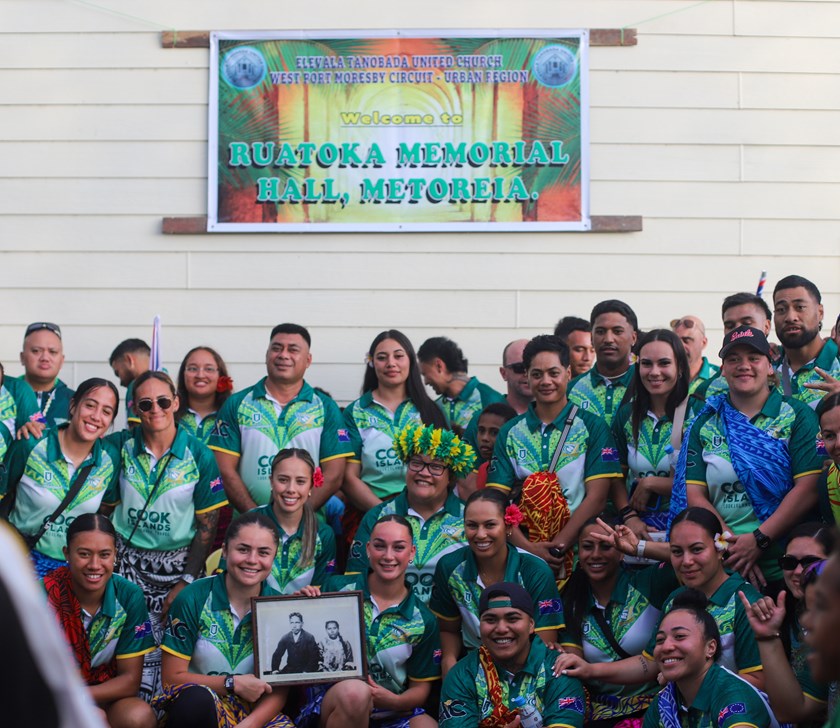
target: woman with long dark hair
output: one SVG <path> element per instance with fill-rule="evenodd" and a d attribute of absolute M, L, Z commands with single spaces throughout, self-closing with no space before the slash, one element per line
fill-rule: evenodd
<path fill-rule="evenodd" d="M 70 421 L 54 429 L 48 429 L 40 440 L 33 437 L 15 441 L 8 452 L 5 491 L 2 508 L 10 522 L 19 530 L 30 549 L 37 573 L 41 576 L 65 564 L 64 550 L 68 525 L 80 514 L 96 512 L 102 503 L 115 501 L 119 459 L 115 448 L 101 438 L 111 426 L 119 408 L 119 395 L 114 384 L 105 379 L 91 378 L 81 383 L 70 401 Z"/>
<path fill-rule="evenodd" d="M 626 480 L 612 490 L 613 501 L 629 525 L 642 533 L 642 523 L 648 532 L 664 533 L 667 523 L 674 469 L 681 439 L 690 379 L 688 360 L 682 343 L 671 330 L 655 329 L 643 335 L 638 344 L 639 353 L 632 386 L 632 399 L 621 407 L 613 421 L 612 428 Z M 673 436 L 675 417 L 679 422 L 680 432 Z"/>
<path fill-rule="evenodd" d="M 177 380 L 177 391 L 180 403 L 175 417 L 180 426 L 207 446 L 216 420 L 217 413 L 233 391 L 233 382 L 228 373 L 227 367 L 221 356 L 212 348 L 205 346 L 197 346 L 188 352 L 181 363 Z"/>
<path fill-rule="evenodd" d="M 410 422 L 445 427 L 443 415 L 426 393 L 421 379 L 414 349 L 408 338 L 398 330 L 382 331 L 373 341 L 367 356 L 361 397 L 348 405 L 343 412 L 354 452 L 346 466 L 343 492 L 357 510 L 363 513 L 401 491 L 405 484 L 405 465 L 393 451 L 392 442 L 401 429 Z"/>

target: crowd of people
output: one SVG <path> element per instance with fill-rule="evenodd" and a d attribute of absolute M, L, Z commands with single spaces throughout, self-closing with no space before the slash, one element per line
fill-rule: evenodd
<path fill-rule="evenodd" d="M 281 323 L 269 333 L 265 378 L 237 390 L 221 354 L 204 345 L 189 349 L 175 378 L 150 368 L 150 348 L 141 339 L 126 339 L 115 348 L 108 363 L 126 391 L 127 428 L 115 429 L 121 394 L 108 378 L 90 378 L 71 390 L 59 377 L 64 358 L 61 328 L 50 322 L 34 322 L 24 331 L 21 378 L 0 375 L 0 516 L 18 532 L 100 718 L 114 728 L 202 728 L 366 725 L 381 728 L 583 726 L 610 728 L 774 726 L 839 720 L 840 560 L 834 527 L 840 520 L 840 319 L 822 332 L 825 315 L 818 287 L 801 276 L 786 276 L 775 285 L 771 308 L 759 294 L 735 293 L 722 301 L 723 341 L 711 346 L 699 317 L 683 315 L 664 327 L 641 332 L 633 308 L 618 299 L 598 302 L 587 319 L 567 316 L 549 333 L 508 343 L 500 355 L 504 394 L 469 375 L 468 362 L 457 343 L 437 335 L 416 349 L 400 330 L 382 331 L 369 346 L 359 398 L 343 408 L 304 377 L 312 361 L 310 333 L 299 324 Z M 314 598 L 345 591 L 359 594 L 361 655 L 356 655 L 331 618 L 321 643 L 302 629 L 304 616 L 296 610 L 264 673 L 255 668 L 252 598 Z M 308 673 L 363 667 L 361 677 L 302 685 L 283 679 L 305 652 Z M 719 366 L 703 353 L 718 350 Z M 779 345 L 767 341 L 773 323 Z"/>

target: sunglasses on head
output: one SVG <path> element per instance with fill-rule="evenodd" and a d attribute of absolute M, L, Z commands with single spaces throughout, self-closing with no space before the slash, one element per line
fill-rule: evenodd
<path fill-rule="evenodd" d="M 167 410 L 173 405 L 173 398 L 169 396 L 160 396 L 153 400 L 150 398 L 145 398 L 137 401 L 135 406 L 142 412 L 147 413 L 151 411 L 155 403 L 156 403 L 161 410 Z"/>
<path fill-rule="evenodd" d="M 512 371 L 516 374 L 524 374 L 527 370 L 524 362 L 516 362 L 516 363 L 504 365 L 506 369 L 510 369 Z"/>
<path fill-rule="evenodd" d="M 778 561 L 780 568 L 786 571 L 794 571 L 800 564 L 804 570 L 811 565 L 822 560 L 820 557 L 814 556 L 805 556 L 800 558 L 790 555 L 783 555 Z"/>
<path fill-rule="evenodd" d="M 688 318 L 684 319 L 675 319 L 670 322 L 671 329 L 682 328 L 694 328 L 696 324 L 694 320 Z"/>

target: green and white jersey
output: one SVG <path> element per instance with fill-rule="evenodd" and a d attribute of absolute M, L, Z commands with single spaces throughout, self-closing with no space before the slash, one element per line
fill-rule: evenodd
<path fill-rule="evenodd" d="M 216 412 L 209 414 L 203 418 L 192 409 L 188 409 L 183 416 L 178 419 L 179 426 L 203 444 L 209 446 L 210 437 L 215 427 L 217 416 Z"/>
<path fill-rule="evenodd" d="M 454 399 L 441 395 L 434 401 L 443 413 L 449 427 L 460 427 L 462 431 L 466 429 L 474 416 L 482 411 L 484 407 L 492 403 L 505 401 L 504 395 L 483 383 L 473 376 L 468 381 L 465 387 Z"/>
<path fill-rule="evenodd" d="M 406 518 L 411 525 L 416 553 L 406 572 L 406 579 L 419 600 L 427 604 L 431 596 L 435 567 L 442 556 L 458 549 L 465 544 L 463 517 L 464 503 L 451 492 L 442 509 L 426 520 L 409 506 L 405 490 L 393 499 L 378 505 L 369 511 L 363 518 L 352 543 L 346 570 L 347 574 L 367 574 L 368 561 L 365 547 L 376 522 L 380 517 L 396 513 Z"/>
<path fill-rule="evenodd" d="M 743 485 L 738 478 L 732 463 L 722 419 L 714 413 L 708 413 L 697 418 L 693 424 L 687 447 L 686 483 L 707 488 L 709 500 L 731 530 L 736 535 L 751 533 L 761 525 Z M 825 458 L 819 438 L 819 425 L 815 414 L 803 403 L 793 399 L 783 398 L 775 389 L 770 394 L 761 412 L 749 421 L 757 428 L 786 443 L 792 462 L 789 485 L 792 489 L 795 479 L 820 472 Z M 758 563 L 768 579 L 778 579 L 782 576 L 777 561 L 783 553 L 781 544 L 775 543 L 762 554 Z"/>
<path fill-rule="evenodd" d="M 69 420 L 69 408 L 70 402 L 75 392 L 59 379 L 56 380 L 52 388 L 46 391 L 35 391 L 38 408 L 43 416 L 43 420 L 47 427 L 53 428 L 64 423 Z M 18 380 L 25 381 L 24 376 L 20 376 Z"/>
<path fill-rule="evenodd" d="M 61 452 L 57 429 L 47 429 L 41 439 L 16 440 L 9 448 L 7 460 L 7 482 L 3 493 L 16 488 L 15 505 L 9 520 L 23 535 L 36 535 L 44 522 L 60 505 L 75 479 L 77 468 Z M 54 559 L 64 560 L 63 548 L 66 544 L 66 533 L 69 526 L 80 514 L 97 512 L 102 502 L 112 502 L 116 499 L 119 464 L 119 457 L 115 448 L 99 438 L 94 442 L 90 455 L 79 467 L 93 466 L 79 492 L 68 506 L 50 525 L 36 545 L 36 550 Z"/>
<path fill-rule="evenodd" d="M 786 361 L 783 350 L 779 359 L 774 363 L 774 367 L 779 375 L 780 380 L 784 380 L 785 376 L 784 369 L 787 369 L 787 375 L 790 379 L 791 397 L 800 401 L 815 409 L 824 395 L 824 391 L 809 389 L 805 385 L 809 383 L 822 382 L 822 377 L 816 372 L 816 368 L 820 368 L 835 378 L 840 378 L 840 359 L 838 359 L 838 349 L 834 340 L 830 339 L 824 343 L 819 355 L 795 372 L 791 371 Z"/>
<path fill-rule="evenodd" d="M 119 501 L 112 517 L 116 531 L 127 540 L 133 532 L 132 546 L 143 549 L 167 551 L 189 546 L 195 534 L 195 516 L 224 506 L 227 502 L 215 459 L 209 449 L 179 427 L 171 448 L 158 461 L 145 446 L 142 429 L 138 427 L 132 430 L 116 433 L 106 438 L 120 448 Z M 134 532 L 134 527 L 159 478 L 161 482 Z"/>
<path fill-rule="evenodd" d="M 479 576 L 477 563 L 470 546 L 465 546 L 439 559 L 435 570 L 433 587 L 429 608 L 440 620 L 453 621 L 460 618 L 463 643 L 467 650 L 477 649 L 481 645 L 478 605 L 481 593 L 485 587 Z M 508 554 L 503 581 L 521 584 L 534 599 L 536 632 L 564 628 L 563 607 L 552 570 L 543 560 L 529 553 L 517 549 L 507 544 Z"/>
<path fill-rule="evenodd" d="M 6 377 L 0 389 L 0 427 L 4 428 L 8 436 L 0 437 L 0 463 L 5 459 L 7 445 L 14 440 L 18 429 L 30 421 L 42 421 L 36 395 L 30 386 L 23 380 Z"/>
<path fill-rule="evenodd" d="M 736 573 L 732 573 L 710 598 L 707 610 L 714 619 L 720 631 L 721 639 L 719 664 L 734 672 L 745 674 L 763 669 L 756 641 L 738 593 L 741 590 L 751 605 L 763 596 L 748 582 Z M 649 634 L 650 638 L 644 654 L 652 660 L 660 620 Z M 687 587 L 679 587 L 667 598 L 662 608 L 662 615 L 667 614 L 673 599 Z"/>
<path fill-rule="evenodd" d="M 272 504 L 255 508 L 254 511 L 266 516 L 273 522 L 280 536 L 280 545 L 269 576 L 266 581 L 270 587 L 280 594 L 292 594 L 305 586 L 321 586 L 328 575 L 335 571 L 336 546 L 334 531 L 327 525 L 319 521 L 315 544 L 314 559 L 312 563 L 301 564 L 299 559 L 304 531 L 304 522 L 302 518 L 297 532 L 292 535 L 287 534 L 279 524 L 273 511 Z"/>
<path fill-rule="evenodd" d="M 541 422 L 532 403 L 526 412 L 505 424 L 497 438 L 488 475 L 487 486 L 510 491 L 516 481 L 523 480 L 533 473 L 548 470 L 572 406 L 570 401 L 552 423 L 546 425 Z M 622 478 L 618 452 L 606 421 L 580 408 L 576 414 L 556 467 L 563 494 L 572 513 L 582 502 L 586 492 L 586 482 L 602 478 Z"/>
<path fill-rule="evenodd" d="M 705 356 L 702 359 L 702 365 L 697 375 L 689 382 L 689 395 L 694 393 L 698 388 L 706 382 L 713 379 L 719 375 L 720 371 L 720 367 L 711 364 Z"/>
<path fill-rule="evenodd" d="M 668 451 L 673 430 L 673 422 L 665 416 L 659 418 L 650 410 L 640 424 L 637 442 L 634 438 L 632 424 L 632 402 L 622 406 L 613 421 L 611 430 L 615 440 L 622 468 L 626 474 L 626 484 L 628 495 L 632 493 L 639 479 L 646 477 L 671 477 L 671 464 Z M 656 496 L 651 498 L 646 509 L 639 514 L 643 521 L 655 530 L 662 530 L 666 528 L 670 502 L 670 496 Z"/>
<path fill-rule="evenodd" d="M 366 577 L 361 574 L 331 576 L 321 590 L 326 592 L 362 591 L 364 596 L 363 606 L 365 626 L 365 646 L 370 676 L 377 684 L 399 695 L 409 688 L 409 680 L 420 681 L 439 681 L 441 674 L 441 650 L 439 633 L 436 618 L 410 589 L 407 596 L 400 604 L 381 611 L 370 594 Z"/>
<path fill-rule="evenodd" d="M 91 656 L 91 667 L 98 667 L 107 664 L 113 660 L 126 659 L 144 655 L 154 650 L 156 645 L 143 593 L 141 587 L 113 573 L 106 586 L 101 607 L 93 616 L 83 610 L 80 615 L 86 632 Z M 52 604 L 55 609 L 59 605 Z"/>
<path fill-rule="evenodd" d="M 589 371 L 574 378 L 568 385 L 567 394 L 569 401 L 577 405 L 586 412 L 605 419 L 609 426 L 622 403 L 628 388 L 633 380 L 635 365 L 631 365 L 625 373 L 617 377 L 609 378 L 602 376 L 595 366 Z"/>
<path fill-rule="evenodd" d="M 757 690 L 744 680 L 724 669 L 719 664 L 713 664 L 706 674 L 701 687 L 690 707 L 680 703 L 678 712 L 680 728 L 768 728 L 774 724 L 767 706 L 761 698 Z M 660 712 L 660 703 L 661 697 L 658 695 L 644 717 L 643 728 L 665 728 Z"/>
<path fill-rule="evenodd" d="M 250 611 L 240 619 L 231 607 L 225 583 L 225 574 L 217 574 L 200 579 L 189 585 L 180 592 L 171 606 L 161 647 L 164 651 L 189 661 L 188 672 L 206 675 L 235 674 L 254 674 L 252 615 Z M 272 596 L 277 594 L 263 581 L 260 596 Z"/>
<path fill-rule="evenodd" d="M 690 393 L 689 402 L 686 417 L 687 421 L 697 414 L 703 407 L 704 402 L 711 397 L 720 394 L 728 394 L 729 388 L 727 380 L 720 374 L 703 382 Z"/>
<path fill-rule="evenodd" d="M 360 463 L 362 480 L 377 498 L 385 499 L 401 491 L 405 486 L 406 467 L 393 448 L 393 442 L 401 430 L 409 423 L 422 424 L 419 411 L 410 399 L 402 402 L 393 414 L 384 406 L 374 400 L 372 392 L 368 392 L 346 407 L 343 414 L 352 450 L 350 461 Z"/>
<path fill-rule="evenodd" d="M 265 389 L 265 378 L 256 384 L 231 396 L 219 411 L 215 427 L 210 439 L 210 449 L 240 457 L 238 471 L 253 500 L 259 505 L 268 504 L 270 497 L 270 476 L 272 459 L 281 449 L 295 447 L 307 450 L 317 465 L 336 458 L 347 457 L 351 452 L 350 436 L 344 424 L 339 408 L 332 399 L 315 391 L 305 381 L 297 396 L 283 407 Z"/>
<path fill-rule="evenodd" d="M 562 644 L 582 649 L 584 658 L 588 663 L 605 663 L 618 661 L 624 658 L 612 646 L 594 616 L 596 610 L 602 610 L 617 642 L 628 655 L 641 655 L 660 621 L 662 604 L 679 584 L 671 565 L 660 564 L 633 571 L 621 569 L 608 605 L 598 605 L 590 591 L 588 611 L 577 630 L 567 629 L 562 636 Z M 636 685 L 620 685 L 594 681 L 588 682 L 592 720 L 612 720 L 638 712 L 647 708 L 659 688 L 656 680 Z"/>
<path fill-rule="evenodd" d="M 541 639 L 536 638 L 531 641 L 530 651 L 524 667 L 514 675 L 496 664 L 504 707 L 513 709 L 512 701 L 518 697 L 524 697 L 526 704 L 535 707 L 542 717 L 542 725 L 546 728 L 582 728 L 584 722 L 585 702 L 583 684 L 577 679 L 562 675 L 553 677 L 553 668 L 557 653 L 547 649 Z M 447 674 L 442 684 L 439 724 L 442 728 L 457 728 L 477 726 L 492 715 L 494 706 L 489 697 L 488 679 L 479 659 L 479 652 L 474 650 L 456 664 Z"/>

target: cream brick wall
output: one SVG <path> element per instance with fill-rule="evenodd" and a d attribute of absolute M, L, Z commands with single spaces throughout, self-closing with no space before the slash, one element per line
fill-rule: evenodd
<path fill-rule="evenodd" d="M 164 323 L 164 359 L 173 371 L 187 348 L 203 342 L 221 350 L 241 387 L 260 377 L 268 329 L 281 320 L 299 321 L 313 329 L 315 362 L 308 378 L 344 402 L 358 395 L 365 349 L 382 328 L 402 328 L 417 345 L 428 336 L 447 333 L 462 345 L 476 375 L 501 388 L 496 366 L 508 340 L 548 330 L 562 314 L 586 315 L 604 297 L 624 298 L 637 310 L 642 327 L 654 327 L 689 311 L 705 318 L 712 342 L 720 340 L 719 303 L 729 292 L 754 289 L 761 269 L 768 270 L 769 284 L 792 271 L 814 279 L 824 293 L 828 322 L 840 312 L 840 1 L 690 0 L 425 0 L 422 5 L 378 0 L 350 3 L 315 0 L 303 4 L 218 0 L 99 0 L 95 5 L 57 0 L 1 0 L 0 17 L 0 358 L 15 375 L 23 326 L 34 319 L 55 320 L 65 332 L 67 382 L 108 372 L 105 360 L 115 344 L 129 336 L 149 337 L 152 317 L 160 312 Z M 269 28 L 638 28 L 638 46 L 591 49 L 591 205 L 593 215 L 643 215 L 644 232 L 628 234 L 368 234 L 163 236 L 161 217 L 206 214 L 207 49 L 162 49 L 159 31 Z"/>

